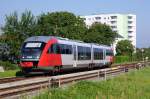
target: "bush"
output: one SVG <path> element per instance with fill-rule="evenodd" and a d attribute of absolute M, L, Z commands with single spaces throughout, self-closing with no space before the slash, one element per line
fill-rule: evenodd
<path fill-rule="evenodd" d="M 130 62 L 131 60 L 132 59 L 128 56 L 115 56 L 115 63 L 121 63 Z"/>
<path fill-rule="evenodd" d="M 13 64 L 7 61 L 3 62 L 5 61 L 0 61 L 0 66 L 1 66 L 6 70 L 14 70 L 20 68 L 15 64 Z"/>

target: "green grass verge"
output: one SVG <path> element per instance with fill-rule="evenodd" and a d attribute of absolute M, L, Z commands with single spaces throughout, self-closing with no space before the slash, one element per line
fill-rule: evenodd
<path fill-rule="evenodd" d="M 126 74 L 121 75 L 118 77 L 104 81 L 93 82 L 87 81 L 81 81 L 69 87 L 65 88 L 59 88 L 46 90 L 45 93 L 43 93 L 40 95 L 33 98 L 34 99 L 150 99 L 150 67 L 147 67 L 141 70 L 133 71 L 132 71 Z"/>
<path fill-rule="evenodd" d="M 8 77 L 12 77 L 16 76 L 16 73 L 20 71 L 18 70 L 7 70 L 9 71 L 1 72 L 0 73 L 0 78 Z"/>

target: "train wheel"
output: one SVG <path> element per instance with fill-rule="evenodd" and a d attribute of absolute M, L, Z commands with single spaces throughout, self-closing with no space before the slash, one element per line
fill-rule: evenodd
<path fill-rule="evenodd" d="M 61 72 L 62 66 L 55 66 L 53 70 L 52 71 L 52 75 L 57 75 Z"/>
<path fill-rule="evenodd" d="M 27 68 L 22 68 L 22 71 L 20 72 L 22 72 L 24 76 L 28 76 L 31 71 L 31 69 Z"/>
<path fill-rule="evenodd" d="M 92 66 L 92 63 L 90 63 L 88 67 L 88 70 L 91 70 Z"/>

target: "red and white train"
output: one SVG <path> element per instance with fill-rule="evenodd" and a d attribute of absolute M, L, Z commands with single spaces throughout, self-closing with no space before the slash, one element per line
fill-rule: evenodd
<path fill-rule="evenodd" d="M 81 67 L 87 67 L 91 68 L 95 66 L 99 66 L 99 67 L 103 66 L 107 66 L 113 63 L 113 51 L 111 47 L 107 46 L 90 43 L 85 43 L 81 41 L 70 40 L 66 38 L 57 37 L 51 36 L 34 36 L 26 39 L 23 44 L 21 50 L 21 54 L 20 65 L 23 71 L 27 72 L 43 70 L 59 70 L 67 68 L 72 68 L 70 69 Z"/>

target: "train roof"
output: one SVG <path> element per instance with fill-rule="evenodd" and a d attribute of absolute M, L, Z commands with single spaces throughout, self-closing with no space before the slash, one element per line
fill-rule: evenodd
<path fill-rule="evenodd" d="M 96 46 L 102 46 L 106 48 L 110 48 L 110 46 L 98 44 L 96 43 L 86 43 L 82 41 L 77 40 L 73 40 L 66 38 L 59 37 L 53 36 L 33 36 L 28 38 L 23 42 L 34 41 L 39 41 L 47 43 L 50 39 L 54 38 L 62 41 L 68 41 L 66 42 L 70 41 L 69 42 L 79 43 L 88 44 Z"/>

